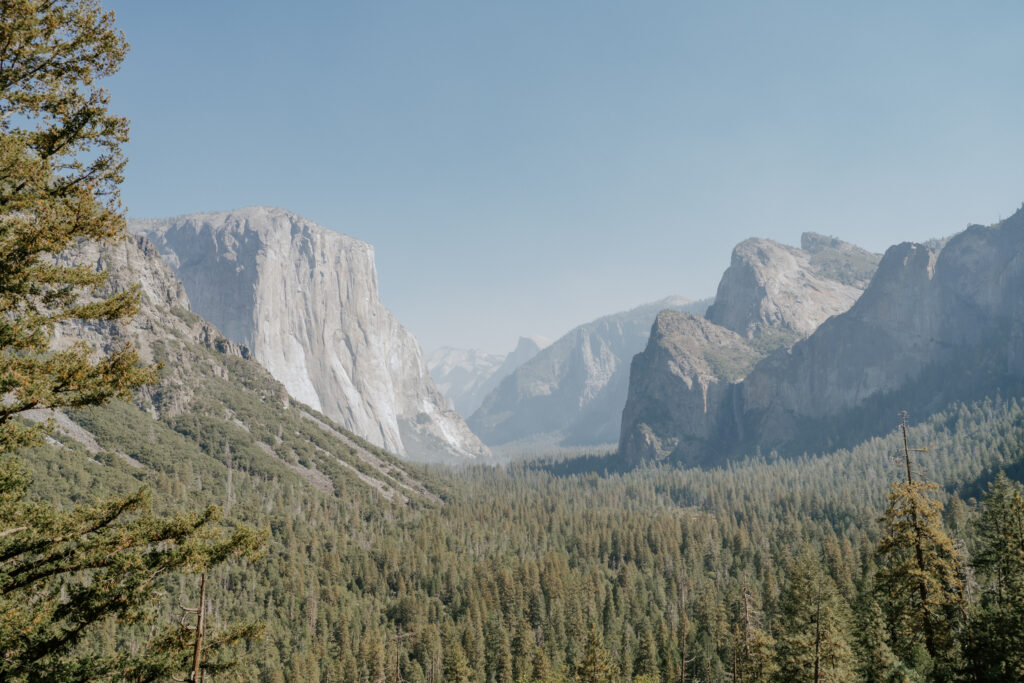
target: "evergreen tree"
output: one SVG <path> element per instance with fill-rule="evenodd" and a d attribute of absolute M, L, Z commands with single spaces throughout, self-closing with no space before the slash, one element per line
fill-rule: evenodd
<path fill-rule="evenodd" d="M 444 681 L 452 683 L 467 683 L 472 680 L 473 672 L 461 643 L 454 625 L 446 623 L 442 630 L 442 639 L 444 652 L 443 661 Z"/>
<path fill-rule="evenodd" d="M 886 509 L 882 519 L 883 534 L 877 548 L 879 564 L 875 586 L 887 617 L 893 648 L 900 657 L 920 670 L 934 668 L 933 676 L 939 680 L 951 678 L 958 656 L 958 634 L 966 615 L 960 558 L 942 524 L 942 503 L 933 496 L 938 484 L 914 479 L 905 418 L 902 427 L 906 479 L 891 485 Z"/>
<path fill-rule="evenodd" d="M 776 643 L 779 681 L 802 680 L 833 683 L 853 680 L 852 653 L 847 637 L 849 612 L 832 578 L 822 570 L 819 556 L 807 545 L 796 557 L 787 573 L 787 581 L 780 598 L 780 628 Z"/>
<path fill-rule="evenodd" d="M 733 630 L 732 663 L 733 676 L 735 680 L 756 683 L 770 680 L 775 672 L 774 651 L 775 640 L 762 626 L 762 615 L 754 596 L 745 586 L 739 604 Z"/>
<path fill-rule="evenodd" d="M 592 625 L 589 630 L 582 660 L 576 674 L 576 680 L 580 683 L 613 683 L 619 679 L 619 671 L 611 655 L 605 648 L 600 634 L 597 629 L 596 625 Z"/>
<path fill-rule="evenodd" d="M 887 683 L 903 680 L 898 675 L 901 663 L 891 649 L 885 617 L 877 601 L 874 585 L 874 565 L 859 585 L 853 615 L 856 636 L 855 645 L 857 656 L 857 670 L 864 683 Z"/>
<path fill-rule="evenodd" d="M 6 398 L 0 410 L 0 449 L 5 452 L 40 441 L 44 425 L 29 427 L 15 418 L 28 409 L 94 405 L 115 396 L 128 397 L 133 389 L 155 377 L 152 372 L 138 367 L 138 354 L 128 345 L 95 360 L 92 349 L 81 343 L 55 352 L 50 347 L 54 326 L 66 320 L 116 320 L 131 316 L 138 306 L 138 290 L 109 293 L 84 302 L 80 295 L 84 287 L 99 295 L 106 276 L 91 267 L 62 265 L 52 258 L 81 239 L 113 240 L 124 236 L 124 219 L 119 211 L 118 186 L 125 161 L 119 146 L 127 139 L 127 121 L 107 113 L 107 94 L 95 85 L 96 79 L 115 73 L 128 47 L 122 34 L 113 27 L 113 17 L 92 0 L 1 0 L 0 5 L 0 283 L 0 394 Z"/>
<path fill-rule="evenodd" d="M 140 368 L 138 355 L 129 344 L 99 356 L 83 342 L 63 349 L 50 348 L 56 325 L 68 321 L 119 321 L 132 315 L 138 307 L 138 288 L 117 292 L 104 291 L 105 276 L 90 266 L 63 265 L 57 255 L 80 240 L 116 240 L 125 236 L 118 191 L 125 160 L 120 147 L 128 138 L 128 122 L 107 112 L 107 96 L 95 81 L 116 71 L 129 46 L 96 0 L 0 0 L 0 397 L 0 555 L 0 677 L 4 680 L 89 680 L 116 676 L 148 681 L 186 668 L 188 634 L 177 628 L 155 638 L 145 650 L 131 656 L 76 654 L 72 651 L 92 627 L 114 619 L 126 624 L 143 618 L 160 579 L 174 569 L 197 572 L 237 554 L 252 555 L 261 544 L 257 535 L 244 529 L 225 536 L 213 528 L 220 514 L 215 508 L 162 520 L 149 512 L 151 497 L 147 490 L 69 512 L 28 500 L 29 477 L 15 454 L 40 443 L 52 424 L 24 422 L 25 411 L 98 405 L 116 397 L 129 398 L 134 389 L 156 378 L 155 368 Z M 211 658 L 236 638 L 252 635 L 255 628 L 245 626 L 208 634 L 206 671 L 219 668 Z"/>
<path fill-rule="evenodd" d="M 640 632 L 633 669 L 634 676 L 652 675 L 657 675 L 660 670 L 658 658 L 657 646 L 654 635 L 649 625 L 645 625 Z"/>
<path fill-rule="evenodd" d="M 1001 471 L 990 485 L 983 499 L 981 512 L 976 524 L 978 547 L 972 562 L 982 583 L 982 593 L 979 609 L 971 623 L 967 652 L 969 679 L 981 681 L 1024 681 L 1024 486 L 1010 480 Z"/>
<path fill-rule="evenodd" d="M 554 681 L 554 676 L 548 656 L 542 647 L 537 647 L 534 652 L 534 656 L 532 664 L 533 670 L 533 679 L 542 682 Z"/>

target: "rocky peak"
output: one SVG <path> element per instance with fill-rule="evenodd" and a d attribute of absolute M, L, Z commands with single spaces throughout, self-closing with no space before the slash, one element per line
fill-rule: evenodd
<path fill-rule="evenodd" d="M 850 309 L 870 280 L 879 257 L 840 240 L 806 232 L 801 239 L 802 249 L 797 249 L 767 239 L 753 238 L 740 243 L 733 251 L 730 265 L 722 277 L 714 303 L 707 311 L 708 319 L 747 338 L 777 340 L 776 346 L 786 345 L 813 332 L 825 319 Z"/>
<path fill-rule="evenodd" d="M 647 352 L 635 362 L 630 382 L 630 400 L 624 413 L 621 454 L 628 462 L 670 454 L 674 460 L 693 464 L 775 448 L 788 455 L 854 443 L 890 428 L 893 414 L 905 409 L 918 420 L 957 401 L 975 400 L 1001 392 L 1018 396 L 1024 385 L 1024 213 L 1020 213 L 992 227 L 973 226 L 944 242 L 896 244 L 885 252 L 867 289 L 849 310 L 824 321 L 809 337 L 763 358 L 737 382 L 709 386 L 707 402 L 696 402 L 691 386 L 701 376 L 702 368 L 684 359 L 692 357 L 692 347 L 701 336 L 697 330 L 662 325 L 655 329 Z M 748 265 L 753 259 L 744 256 L 740 261 Z"/>

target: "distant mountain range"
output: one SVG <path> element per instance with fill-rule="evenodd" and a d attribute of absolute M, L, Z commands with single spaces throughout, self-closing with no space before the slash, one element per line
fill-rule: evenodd
<path fill-rule="evenodd" d="M 467 350 L 444 346 L 427 355 L 427 365 L 439 389 L 451 402 L 456 411 L 465 418 L 471 415 L 480 405 L 485 397 L 506 377 L 524 363 L 531 359 L 543 348 L 551 343 L 547 340 L 536 337 L 520 337 L 514 350 L 506 355 L 486 353 L 478 350 Z"/>
<path fill-rule="evenodd" d="M 621 413 L 626 397 L 629 361 L 645 345 L 651 324 L 659 311 L 666 309 L 704 312 L 708 304 L 676 296 L 620 313 L 603 317 L 575 328 L 538 353 L 502 380 L 483 400 L 479 409 L 469 417 L 468 423 L 486 444 L 493 446 L 540 448 L 613 444 L 617 441 Z"/>
<path fill-rule="evenodd" d="M 261 364 L 292 398 L 358 438 L 411 459 L 449 462 L 490 458 L 489 445 L 505 452 L 618 445 L 617 460 L 626 466 L 659 459 L 703 467 L 760 450 L 789 454 L 853 443 L 891 428 L 894 412 L 906 408 L 921 418 L 954 402 L 1024 388 L 1024 210 L 992 227 L 973 226 L 946 241 L 893 246 L 883 257 L 837 239 L 813 233 L 803 234 L 799 249 L 756 237 L 737 244 L 713 301 L 695 302 L 675 296 L 581 325 L 549 345 L 524 337 L 508 356 L 445 348 L 425 359 L 415 339 L 379 301 L 372 247 L 280 209 L 258 208 L 130 223 L 131 231 L 149 238 L 85 255 L 116 269 L 122 286 L 139 281 L 152 308 L 141 317 L 149 322 L 131 328 L 152 358 L 169 354 L 159 335 L 194 338 L 216 352 Z M 195 410 L 197 389 L 183 368 L 199 368 L 180 351 L 160 389 L 141 393 L 138 405 L 161 419 Z M 109 346 L 111 330 L 88 327 L 62 329 L 60 334 Z"/>

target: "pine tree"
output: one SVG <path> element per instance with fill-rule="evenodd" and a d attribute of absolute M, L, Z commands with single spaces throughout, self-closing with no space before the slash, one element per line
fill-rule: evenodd
<path fill-rule="evenodd" d="M 188 667 L 184 664 L 191 652 L 189 632 L 176 626 L 154 640 L 141 656 L 91 655 L 73 656 L 70 652 L 92 625 L 113 617 L 128 623 L 142 619 L 163 574 L 175 570 L 200 571 L 236 555 L 255 555 L 262 546 L 262 537 L 244 528 L 226 536 L 215 527 L 220 512 L 214 507 L 201 514 L 186 514 L 163 520 L 149 513 L 151 495 L 144 489 L 134 495 L 67 512 L 25 501 L 27 478 L 12 481 L 4 476 L 0 481 L 0 518 L 7 525 L 0 546 L 0 642 L 5 655 L 0 661 L 0 679 L 9 681 L 46 679 L 66 681 L 89 680 L 121 673 L 133 680 L 151 680 Z M 228 629 L 207 640 L 210 659 L 238 638 L 255 636 L 258 627 L 248 624 Z"/>
<path fill-rule="evenodd" d="M 876 582 L 879 599 L 886 613 L 894 651 L 906 662 L 915 663 L 917 669 L 934 667 L 933 677 L 944 680 L 950 677 L 958 659 L 958 634 L 966 616 L 960 557 L 942 525 L 942 503 L 933 496 L 938 484 L 915 479 L 907 436 L 905 414 L 903 424 L 905 480 L 891 484 L 886 510 L 881 520 L 883 534 L 877 548 L 879 563 Z"/>
<path fill-rule="evenodd" d="M 589 630 L 586 644 L 583 654 L 582 661 L 576 673 L 576 680 L 580 683 L 612 683 L 618 680 L 619 674 L 618 668 L 615 664 L 611 655 L 605 648 L 600 634 L 597 629 L 596 625 L 592 625 Z"/>
<path fill-rule="evenodd" d="M 874 580 L 875 569 L 873 563 L 859 586 L 853 614 L 856 635 L 855 646 L 857 657 L 857 670 L 864 683 L 886 683 L 899 680 L 897 673 L 902 665 L 890 647 L 889 635 L 884 615 L 877 601 Z"/>
<path fill-rule="evenodd" d="M 1024 681 L 1024 487 L 999 473 L 990 485 L 982 501 L 981 513 L 976 524 L 978 547 L 972 562 L 982 583 L 980 607 L 972 620 L 967 648 L 968 676 L 973 681 Z"/>
<path fill-rule="evenodd" d="M 473 673 L 457 632 L 453 624 L 445 623 L 442 629 L 443 654 L 443 663 L 444 681 L 452 683 L 466 683 L 472 680 Z"/>
<path fill-rule="evenodd" d="M 226 535 L 217 530 L 218 510 L 161 519 L 149 513 L 151 497 L 147 490 L 69 512 L 28 500 L 29 478 L 14 455 L 41 442 L 51 424 L 22 421 L 25 411 L 99 405 L 115 397 L 130 398 L 134 389 L 156 378 L 155 369 L 139 367 L 139 356 L 129 344 L 100 355 L 83 343 L 60 349 L 50 348 L 56 325 L 69 321 L 116 321 L 132 316 L 138 307 L 139 291 L 104 292 L 105 276 L 91 267 L 63 265 L 56 256 L 81 240 L 117 240 L 125 234 L 118 192 L 125 160 L 120 147 L 128 138 L 128 122 L 107 112 L 108 97 L 95 81 L 116 71 L 129 46 L 96 0 L 0 0 L 0 397 L 0 557 L 0 677 L 4 680 L 90 680 L 114 676 L 148 681 L 183 669 L 190 648 L 179 647 L 187 634 L 172 628 L 136 655 L 75 655 L 74 648 L 95 625 L 114 619 L 126 624 L 142 619 L 162 577 L 174 570 L 198 572 L 237 554 L 253 556 L 261 544 L 259 536 L 245 529 Z M 252 624 L 209 635 L 206 652 L 213 659 L 235 639 L 256 633 Z M 209 671 L 220 666 L 208 658 Z"/>
<path fill-rule="evenodd" d="M 96 360 L 85 343 L 57 351 L 49 349 L 55 324 L 69 320 L 118 320 L 134 314 L 138 304 L 137 289 L 110 294 L 83 303 L 79 294 L 84 287 L 98 294 L 106 276 L 91 267 L 59 265 L 52 257 L 82 239 L 113 240 L 124 236 L 124 218 L 120 212 L 118 189 L 125 160 L 119 146 L 127 139 L 127 121 L 107 113 L 107 94 L 95 85 L 96 79 L 115 73 L 128 47 L 123 36 L 113 25 L 113 14 L 104 12 L 94 0 L 1 0 L 0 5 L 0 159 L 0 394 L 6 397 L 0 412 L 0 449 L 5 452 L 40 441 L 44 426 L 28 427 L 15 418 L 26 409 L 94 405 L 115 396 L 128 397 L 133 389 L 154 378 L 152 371 L 138 367 L 138 354 L 128 345 Z"/>
<path fill-rule="evenodd" d="M 645 625 L 640 631 L 638 644 L 633 667 L 633 676 L 654 675 L 658 674 L 660 669 L 658 659 L 657 645 L 655 641 L 654 635 L 649 625 Z"/>
<path fill-rule="evenodd" d="M 852 653 L 847 637 L 849 615 L 847 606 L 840 595 L 832 578 L 822 570 L 820 557 L 809 547 L 804 547 L 787 572 L 787 580 L 780 599 L 781 622 L 776 644 L 779 681 L 802 680 L 833 683 L 853 680 Z"/>
<path fill-rule="evenodd" d="M 756 683 L 770 680 L 775 672 L 774 653 L 775 640 L 762 626 L 762 615 L 754 595 L 744 586 L 734 623 L 732 638 L 732 671 L 735 680 Z"/>
<path fill-rule="evenodd" d="M 549 659 L 545 651 L 542 647 L 537 647 L 534 652 L 534 656 L 532 664 L 533 670 L 533 679 L 545 683 L 554 680 L 554 676 Z"/>

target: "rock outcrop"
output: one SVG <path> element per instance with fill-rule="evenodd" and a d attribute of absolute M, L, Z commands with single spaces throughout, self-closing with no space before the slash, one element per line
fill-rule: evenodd
<path fill-rule="evenodd" d="M 658 432 L 659 443 L 676 445 L 668 456 L 682 463 L 705 464 L 708 460 L 775 448 L 785 455 L 851 444 L 891 429 L 897 412 L 905 409 L 918 420 L 957 401 L 973 400 L 1001 391 L 1018 392 L 1024 389 L 1024 209 L 993 227 L 973 226 L 941 245 L 903 243 L 889 248 L 865 292 L 848 311 L 825 320 L 810 336 L 759 361 L 742 380 L 722 388 L 709 403 L 700 421 L 687 410 Z M 653 365 L 637 364 L 636 401 L 648 401 L 627 407 L 637 432 L 621 441 L 621 455 L 630 463 L 665 453 L 667 447 L 645 450 L 640 427 L 659 415 L 642 387 L 664 385 L 667 362 Z M 686 395 L 676 390 L 668 400 Z"/>
<path fill-rule="evenodd" d="M 446 402 L 430 378 L 417 341 L 380 302 L 372 248 L 369 244 L 327 229 L 290 212 L 275 208 L 256 207 L 227 212 L 189 215 L 165 220 L 130 221 L 130 231 L 148 236 L 183 283 L 195 311 L 235 342 L 247 346 L 255 357 L 293 396 L 374 444 L 404 456 L 421 460 L 483 457 L 489 453 Z"/>
<path fill-rule="evenodd" d="M 78 321 L 58 325 L 54 333 L 54 348 L 60 348 L 82 340 L 106 354 L 129 342 L 136 348 L 142 361 L 148 365 L 158 361 L 165 363 L 160 382 L 156 387 L 144 387 L 139 394 L 140 405 L 155 417 L 173 418 L 183 412 L 192 395 L 191 383 L 186 376 L 195 369 L 177 345 L 169 345 L 165 340 L 190 340 L 241 357 L 249 355 L 248 349 L 232 343 L 211 326 L 191 312 L 189 299 L 183 285 L 162 261 L 156 247 L 142 236 L 130 236 L 112 244 L 84 242 L 55 257 L 63 265 L 89 265 L 108 274 L 107 282 L 97 293 L 104 295 L 139 285 L 141 297 L 139 312 L 128 322 Z"/>
<path fill-rule="evenodd" d="M 740 447 L 755 442 L 782 449 L 790 443 L 818 447 L 823 434 L 849 432 L 852 439 L 890 429 L 894 412 L 906 409 L 919 419 L 955 401 L 969 400 L 1018 385 L 1024 377 L 1020 340 L 1024 335 L 1024 209 L 993 227 L 973 226 L 952 238 L 939 250 L 928 245 L 905 243 L 890 247 L 867 291 L 847 313 L 825 322 L 813 335 L 787 352 L 765 360 L 736 388 L 737 432 L 743 435 Z"/>
<path fill-rule="evenodd" d="M 619 451 L 628 455 L 629 464 L 662 459 L 678 451 L 688 451 L 720 438 L 721 404 L 725 400 L 730 382 L 743 378 L 760 355 L 744 337 L 698 316 L 667 310 L 658 314 L 646 349 L 633 358 L 630 371 L 631 382 L 628 399 L 622 413 L 622 438 Z"/>
<path fill-rule="evenodd" d="M 651 325 L 659 311 L 667 309 L 704 311 L 707 302 L 693 302 L 683 297 L 671 297 L 626 312 L 604 317 L 577 327 L 540 352 L 509 375 L 485 399 L 480 407 L 467 422 L 486 444 L 494 446 L 512 444 L 534 447 L 561 446 L 565 447 L 608 444 L 617 442 L 622 410 L 626 399 L 630 359 L 646 344 Z"/>
<path fill-rule="evenodd" d="M 108 406 L 71 411 L 35 411 L 25 417 L 34 420 L 54 418 L 57 429 L 50 443 L 72 457 L 77 446 L 85 450 L 91 467 L 109 468 L 111 476 L 122 476 L 126 468 L 134 479 L 180 472 L 181 463 L 203 460 L 226 475 L 225 509 L 233 503 L 232 482 L 243 495 L 251 495 L 253 485 L 308 487 L 307 495 L 353 495 L 358 487 L 395 502 L 439 500 L 401 462 L 330 422 L 328 418 L 289 397 L 286 389 L 252 358 L 249 349 L 226 338 L 214 326 L 191 311 L 185 288 L 149 241 L 137 235 L 112 244 L 82 243 L 55 258 L 64 265 L 90 266 L 109 275 L 106 283 L 96 294 L 102 296 L 138 285 L 142 294 L 138 313 L 127 321 L 67 321 L 56 328 L 53 345 L 57 349 L 82 341 L 105 353 L 131 342 L 145 364 L 160 363 L 158 383 L 138 389 L 132 405 L 116 401 Z M 211 486 L 189 478 L 182 485 Z M 84 292 L 81 301 L 95 300 L 95 295 Z"/>
<path fill-rule="evenodd" d="M 708 320 L 748 338 L 778 339 L 781 346 L 809 335 L 826 319 L 849 309 L 861 294 L 878 264 L 879 256 L 839 240 L 805 232 L 798 249 L 765 239 L 753 238 L 740 243 L 733 251 L 731 263 L 721 279 L 715 301 L 707 313 Z"/>
<path fill-rule="evenodd" d="M 438 387 L 459 414 L 468 417 L 479 407 L 483 400 L 502 380 L 548 345 L 547 341 L 529 337 L 520 337 L 515 350 L 505 355 L 488 353 L 480 351 L 443 347 L 427 355 L 427 365 Z"/>
<path fill-rule="evenodd" d="M 849 309 L 861 295 L 881 257 L 836 239 L 806 232 L 798 249 L 764 239 L 747 239 L 734 249 L 730 265 L 722 277 L 714 303 L 708 309 L 705 320 L 669 314 L 658 316 L 645 350 L 633 360 L 620 432 L 619 452 L 628 464 L 669 457 L 692 464 L 703 463 L 716 446 L 729 439 L 728 430 L 734 428 L 732 385 L 743 379 L 759 360 L 808 336 L 828 319 Z"/>

